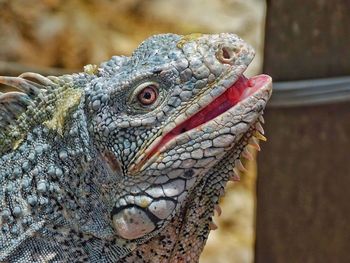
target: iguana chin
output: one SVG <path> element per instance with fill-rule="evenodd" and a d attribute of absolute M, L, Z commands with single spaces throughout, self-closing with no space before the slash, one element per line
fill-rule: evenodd
<path fill-rule="evenodd" d="M 197 262 L 212 225 L 211 218 L 227 181 L 236 177 L 234 168 L 242 168 L 240 157 L 253 135 L 262 139 L 261 114 L 272 92 L 271 79 L 268 75 L 260 75 L 248 79 L 242 74 L 255 55 L 253 49 L 234 34 L 223 33 L 215 35 L 194 34 L 185 36 L 170 34 L 156 35 L 143 42 L 130 57 L 117 56 L 98 66 L 88 65 L 83 73 L 48 78 L 34 73 L 25 73 L 17 77 L 0 77 L 0 82 L 21 90 L 0 94 L 0 262 Z"/>

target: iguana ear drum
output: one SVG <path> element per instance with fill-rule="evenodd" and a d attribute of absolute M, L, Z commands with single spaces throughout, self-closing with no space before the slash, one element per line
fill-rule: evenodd
<path fill-rule="evenodd" d="M 102 156 L 106 161 L 108 165 L 109 168 L 115 173 L 123 174 L 122 173 L 122 169 L 120 163 L 117 159 L 113 153 L 113 152 L 107 150 L 103 152 Z"/>

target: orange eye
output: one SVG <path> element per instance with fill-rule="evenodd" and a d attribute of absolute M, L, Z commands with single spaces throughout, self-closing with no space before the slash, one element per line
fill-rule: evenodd
<path fill-rule="evenodd" d="M 150 105 L 154 103 L 157 99 L 158 95 L 158 91 L 156 86 L 154 85 L 149 85 L 144 88 L 138 93 L 137 97 L 140 103 L 144 105 Z"/>

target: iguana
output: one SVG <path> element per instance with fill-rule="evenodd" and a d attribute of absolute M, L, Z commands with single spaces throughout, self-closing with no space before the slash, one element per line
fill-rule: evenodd
<path fill-rule="evenodd" d="M 0 262 L 197 262 L 212 225 L 212 216 L 228 180 L 237 178 L 234 168 L 243 169 L 240 157 L 249 141 L 257 146 L 255 138 L 262 138 L 261 115 L 272 91 L 271 78 L 264 74 L 247 79 L 243 73 L 253 58 L 255 51 L 235 34 L 223 33 L 214 35 L 196 34 L 187 35 L 165 34 L 153 36 L 143 42 L 130 57 L 116 56 L 99 65 L 87 65 L 84 72 L 70 75 L 44 77 L 35 73 L 24 73 L 18 77 L 0 77 L 1 83 L 17 88 L 21 91 L 0 94 Z"/>

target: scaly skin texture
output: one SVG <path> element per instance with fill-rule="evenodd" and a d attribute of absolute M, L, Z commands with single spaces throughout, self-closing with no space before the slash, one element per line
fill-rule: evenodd
<path fill-rule="evenodd" d="M 45 77 L 32 73 L 25 73 L 17 78 L 0 77 L 0 82 L 16 87 L 23 92 L 0 94 L 0 262 L 197 262 L 209 233 L 214 207 L 217 203 L 227 181 L 235 176 L 233 167 L 242 165 L 239 161 L 240 155 L 253 135 L 260 136 L 257 130 L 261 130 L 259 118 L 271 94 L 271 79 L 266 76 L 250 80 L 248 87 L 260 83 L 254 91 L 210 118 L 194 115 L 230 88 L 233 93 L 240 89 L 233 85 L 240 77 L 254 56 L 252 48 L 234 34 L 180 36 L 172 34 L 165 34 L 152 37 L 142 43 L 130 57 L 115 57 L 99 66 L 87 66 L 84 73 L 54 77 Z M 204 115 L 208 116 L 226 103 L 219 103 Z M 192 122 L 184 122 L 194 116 Z M 195 126 L 195 120 L 203 120 Z"/>

